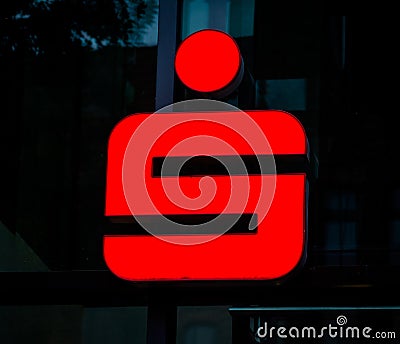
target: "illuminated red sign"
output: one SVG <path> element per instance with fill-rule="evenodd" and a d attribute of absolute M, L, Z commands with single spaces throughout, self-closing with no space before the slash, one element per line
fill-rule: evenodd
<path fill-rule="evenodd" d="M 126 117 L 116 125 L 109 139 L 108 152 L 105 215 L 118 225 L 104 236 L 104 258 L 110 270 L 119 277 L 132 281 L 215 280 L 272 280 L 288 275 L 304 260 L 307 220 L 307 175 L 308 147 L 305 132 L 300 122 L 292 115 L 283 111 L 269 110 L 244 112 L 220 101 L 204 107 L 206 100 L 195 100 L 174 104 L 155 114 L 136 114 Z M 176 55 L 175 64 L 177 74 L 185 86 L 195 91 L 211 94 L 229 92 L 240 82 L 243 72 L 242 59 L 237 45 L 229 35 L 216 30 L 202 30 L 190 36 L 182 42 Z"/>
<path fill-rule="evenodd" d="M 133 219 L 132 215 L 141 217 L 143 223 L 155 221 L 161 215 L 183 218 L 193 216 L 208 217 L 222 213 L 226 215 L 243 214 L 239 221 L 244 228 L 223 233 L 183 233 L 179 229 L 175 234 L 173 226 L 154 235 L 138 231 L 134 224 L 125 224 L 121 232 L 104 235 L 104 256 L 109 268 L 121 278 L 136 281 L 169 280 L 259 280 L 274 279 L 286 275 L 298 265 L 304 254 L 306 226 L 306 175 L 303 164 L 307 154 L 307 141 L 303 128 L 297 119 L 288 113 L 280 111 L 248 111 L 244 113 L 209 113 L 137 114 L 126 117 L 114 128 L 109 141 L 107 175 L 106 216 L 116 219 Z M 190 200 L 199 196 L 199 184 L 210 168 L 216 191 L 209 204 L 190 206 Z M 190 167 L 180 175 L 171 170 L 161 177 L 160 164 L 166 159 L 185 160 Z M 229 159 L 241 158 L 250 170 L 248 174 L 242 173 L 235 162 L 230 176 L 208 158 L 213 157 L 229 165 Z M 184 208 L 171 199 L 167 189 L 179 188 L 188 196 L 189 201 Z M 256 228 L 249 230 L 246 215 L 258 214 Z M 204 163 L 194 161 L 191 167 L 189 157 L 205 157 Z M 246 132 L 253 137 L 242 136 Z M 189 144 L 178 145 L 188 140 Z M 267 145 L 262 139 L 268 138 Z M 232 154 L 232 146 L 237 154 Z"/>

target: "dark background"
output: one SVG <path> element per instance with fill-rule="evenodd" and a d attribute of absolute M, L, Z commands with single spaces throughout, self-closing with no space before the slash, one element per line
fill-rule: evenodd
<path fill-rule="evenodd" d="M 264 1 L 255 1 L 254 35 L 236 35 L 246 67 L 246 76 L 238 90 L 224 100 L 244 109 L 274 108 L 267 93 L 277 80 L 301 80 L 305 88 L 294 88 L 295 96 L 303 105 L 297 108 L 285 107 L 285 95 L 277 104 L 298 117 L 305 127 L 311 146 L 313 172 L 310 178 L 310 192 L 307 260 L 301 270 L 280 285 L 268 283 L 177 283 L 137 285 L 118 280 L 106 268 L 102 254 L 102 233 L 110 224 L 104 216 L 104 195 L 108 137 L 114 125 L 125 116 L 138 112 L 155 112 L 162 92 L 157 90 L 157 84 L 171 79 L 171 71 L 157 72 L 157 62 L 169 54 L 158 46 L 140 45 L 140 37 L 151 22 L 169 18 L 157 7 L 136 0 L 134 14 L 116 14 L 114 1 L 80 2 L 72 1 L 57 1 L 48 8 L 25 1 L 0 3 L 0 76 L 3 86 L 0 95 L 0 152 L 1 156 L 0 203 L 1 238 L 0 247 L 0 298 L 3 305 L 35 305 L 74 304 L 91 306 L 145 306 L 165 303 L 165 294 L 171 304 L 208 306 L 215 305 L 366 305 L 391 306 L 398 305 L 400 254 L 400 192 L 398 154 L 400 143 L 396 122 L 397 108 L 391 105 L 397 97 L 393 91 L 397 89 L 395 75 L 393 21 L 376 13 L 372 15 L 327 15 L 320 8 L 309 6 L 291 14 Z M 176 48 L 181 39 L 181 21 L 186 13 L 179 2 L 174 32 L 158 31 L 159 40 L 174 38 L 171 43 Z M 194 97 L 174 75 L 168 91 L 172 103 Z M 107 42 L 96 49 L 78 39 L 71 39 L 71 30 L 87 32 L 99 42 Z M 390 313 L 387 317 L 391 324 L 398 324 L 398 317 Z"/>

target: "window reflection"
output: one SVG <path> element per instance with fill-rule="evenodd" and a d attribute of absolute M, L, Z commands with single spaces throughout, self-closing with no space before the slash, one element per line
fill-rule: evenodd
<path fill-rule="evenodd" d="M 102 252 L 102 238 L 104 223 L 104 191 L 107 142 L 110 131 L 121 118 L 132 113 L 155 110 L 158 27 L 159 0 L 99 1 L 32 0 L 24 2 L 2 2 L 0 6 L 0 72 L 8 87 L 0 95 L 1 108 L 0 127 L 5 129 L 0 144 L 3 161 L 2 205 L 0 209 L 0 250 L 0 271 L 68 271 L 78 269 L 105 269 Z"/>
<path fill-rule="evenodd" d="M 254 18 L 255 0 L 185 0 L 183 3 L 182 30 L 181 38 L 184 39 L 189 35 L 199 30 L 208 28 L 221 30 L 230 34 L 234 37 L 238 37 L 253 36 L 254 32 Z"/>
<path fill-rule="evenodd" d="M 256 107 L 260 109 L 277 109 L 291 111 L 306 111 L 307 107 L 306 101 L 307 99 L 306 79 L 273 79 L 269 80 L 256 80 Z"/>
<path fill-rule="evenodd" d="M 48 53 L 68 53 L 73 47 L 78 46 L 94 51 L 108 47 L 129 47 L 152 46 L 157 45 L 158 0 L 140 0 L 120 1 L 116 0 L 98 1 L 35 0 L 11 4 L 1 4 L 0 19 L 2 23 L 2 29 L 0 33 L 0 55 L 14 54 L 20 52 L 32 54 L 37 56 Z"/>

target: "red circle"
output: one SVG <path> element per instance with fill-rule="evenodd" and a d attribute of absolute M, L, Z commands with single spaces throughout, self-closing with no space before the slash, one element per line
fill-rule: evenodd
<path fill-rule="evenodd" d="M 233 38 L 224 32 L 216 30 L 206 29 L 197 32 L 189 36 L 182 42 L 177 51 L 175 59 L 175 69 L 178 76 L 185 85 L 193 90 L 200 92 L 212 92 L 217 91 L 229 85 L 239 73 L 241 62 L 241 58 L 239 49 Z"/>

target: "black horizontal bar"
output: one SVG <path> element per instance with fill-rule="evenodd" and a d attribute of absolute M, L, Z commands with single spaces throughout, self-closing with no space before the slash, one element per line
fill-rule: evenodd
<path fill-rule="evenodd" d="M 106 226 L 104 235 L 149 235 L 153 234 L 162 235 L 209 235 L 221 233 L 223 229 L 230 225 L 230 228 L 222 234 L 256 234 L 258 229 L 258 225 L 250 231 L 249 226 L 251 221 L 257 221 L 257 214 L 247 214 L 223 214 L 218 216 L 217 214 L 197 214 L 183 215 L 177 214 L 164 216 L 172 222 L 166 223 L 160 215 L 148 215 L 135 217 L 131 216 L 111 217 L 110 219 L 112 223 Z M 208 225 L 208 223 L 216 218 L 216 223 L 212 223 Z M 151 233 L 144 228 L 144 227 L 151 228 Z M 205 227 L 195 226 L 205 224 Z"/>
<path fill-rule="evenodd" d="M 152 162 L 152 177 L 189 176 L 199 176 L 212 175 L 216 176 L 235 175 L 259 175 L 278 174 L 309 173 L 309 162 L 306 155 L 297 154 L 281 155 L 235 155 L 211 156 L 207 155 L 191 156 L 159 157 L 153 157 Z"/>

